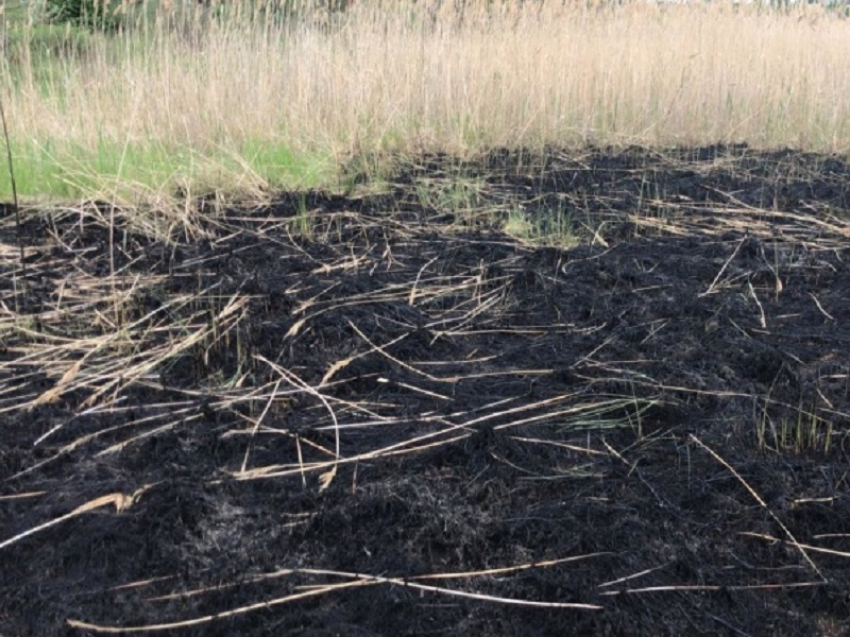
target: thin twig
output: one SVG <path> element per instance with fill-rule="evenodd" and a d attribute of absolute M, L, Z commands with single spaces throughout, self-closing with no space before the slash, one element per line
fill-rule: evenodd
<path fill-rule="evenodd" d="M 16 224 L 16 230 L 20 254 L 19 254 L 22 276 L 26 279 L 26 269 L 25 256 L 22 233 L 22 229 L 14 168 L 10 140 L 2 95 L 0 95 L 0 119 L 2 122 L 3 133 L 6 146 L 6 150 L 7 160 L 13 199 L 13 206 Z"/>
<path fill-rule="evenodd" d="M 744 236 L 738 243 L 731 255 L 723 265 L 706 291 L 698 295 L 701 297 L 706 296 L 714 292 L 714 289 L 718 281 L 737 254 L 744 243 L 749 237 Z"/>
<path fill-rule="evenodd" d="M 342 577 L 350 581 L 312 587 L 297 593 L 274 599 L 255 603 L 219 613 L 176 622 L 126 627 L 99 625 L 72 619 L 66 620 L 70 627 L 108 634 L 119 634 L 162 631 L 208 624 L 214 621 L 238 616 L 303 599 L 325 594 L 343 589 L 387 584 L 450 596 L 516 606 L 548 609 L 601 610 L 602 606 L 594 604 L 563 602 L 540 602 L 531 600 L 508 598 L 420 583 L 416 580 L 425 580 L 474 577 L 541 568 L 602 556 L 608 553 L 594 553 L 578 556 L 498 569 L 465 573 L 450 573 L 408 577 L 390 577 L 320 569 L 283 569 L 273 574 L 265 575 L 262 579 L 277 576 L 304 575 Z"/>
<path fill-rule="evenodd" d="M 743 478 L 735 469 L 712 449 L 700 440 L 695 435 L 690 434 L 689 438 L 709 453 L 712 457 L 729 471 L 745 488 L 756 501 L 771 517 L 780 527 L 789 539 L 791 543 L 801 554 L 806 562 L 821 579 L 823 583 L 828 583 L 827 579 L 822 573 L 812 560 L 808 554 L 806 548 L 797 541 L 793 534 L 759 495 Z"/>

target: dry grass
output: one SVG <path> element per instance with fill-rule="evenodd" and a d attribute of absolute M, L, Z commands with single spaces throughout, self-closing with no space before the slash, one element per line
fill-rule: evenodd
<path fill-rule="evenodd" d="M 252 190 L 290 170 L 293 158 L 313 158 L 310 170 L 327 178 L 337 158 L 353 153 L 439 149 L 470 155 L 498 146 L 538 148 L 546 144 L 566 146 L 588 143 L 669 145 L 745 141 L 760 148 L 785 146 L 844 153 L 850 146 L 850 77 L 845 70 L 850 54 L 849 21 L 822 8 L 804 7 L 783 12 L 724 4 L 663 6 L 635 2 L 619 7 L 553 2 L 470 2 L 463 12 L 452 2 L 354 1 L 348 10 L 329 20 L 325 14 L 282 27 L 268 20 L 192 21 L 178 29 L 163 9 L 145 28 L 112 39 L 93 38 L 88 53 L 58 59 L 47 68 L 33 59 L 0 66 L 0 74 L 19 162 L 31 155 L 61 167 L 61 177 L 77 191 L 95 188 L 100 175 L 144 182 L 144 189 L 188 179 L 232 188 L 247 180 Z"/>

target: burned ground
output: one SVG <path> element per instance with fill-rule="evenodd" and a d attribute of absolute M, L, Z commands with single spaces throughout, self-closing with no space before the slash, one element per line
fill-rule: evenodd
<path fill-rule="evenodd" d="M 29 213 L 21 230 L 27 268 L 21 272 L 12 215 L 4 224 L 0 366 L 0 635 L 98 634 L 106 628 L 152 627 L 180 635 L 619 634 L 842 635 L 850 623 L 850 495 L 847 482 L 850 414 L 850 219 L 850 167 L 840 158 L 717 146 L 660 153 L 637 149 L 532 155 L 504 152 L 473 163 L 437 155 L 398 165 L 378 186 L 351 169 L 346 194 L 286 193 L 262 209 L 220 211 L 203 205 L 191 227 L 150 212 L 147 220 L 100 205 Z M 163 241 L 153 230 L 171 227 L 192 228 Z"/>

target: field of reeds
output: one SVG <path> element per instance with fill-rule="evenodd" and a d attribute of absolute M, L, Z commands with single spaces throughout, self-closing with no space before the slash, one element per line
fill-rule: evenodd
<path fill-rule="evenodd" d="M 114 3 L 60 24 L 48 21 L 59 0 L 12 2 L 2 5 L 0 87 L 5 128 L 0 189 L 0 635 L 258 635 L 844 635 L 850 622 L 850 267 L 850 22 L 841 6 L 516 0 L 308 0 Z"/>
<path fill-rule="evenodd" d="M 684 4 L 535 1 L 366 0 L 349 2 L 262 0 L 207 3 L 144 0 L 110 7 L 122 27 L 109 35 L 38 24 L 37 5 L 6 3 L 4 11 L 0 83 L 22 195 L 154 201 L 181 192 L 218 190 L 256 195 L 269 188 L 336 184 L 340 164 L 353 157 L 443 151 L 468 157 L 495 148 L 579 147 L 587 144 L 672 146 L 746 142 L 757 148 L 789 147 L 820 152 L 845 152 L 850 146 L 849 22 L 839 9 L 805 5 L 784 9 L 721 2 Z M 2 179 L 0 195 L 9 197 L 9 180 Z"/>

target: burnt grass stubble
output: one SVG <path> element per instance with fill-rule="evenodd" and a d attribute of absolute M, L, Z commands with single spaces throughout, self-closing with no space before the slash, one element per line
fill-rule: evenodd
<path fill-rule="evenodd" d="M 850 498 L 848 494 L 850 166 L 840 158 L 732 146 L 654 152 L 638 149 L 528 155 L 504 152 L 465 164 L 437 155 L 400 166 L 381 194 L 284 193 L 270 208 L 202 216 L 203 236 L 166 245 L 146 237 L 117 213 L 111 266 L 108 229 L 82 212 L 31 215 L 23 229 L 27 252 L 26 294 L 13 288 L 15 226 L 5 215 L 0 390 L 0 543 L 106 495 L 142 493 L 123 511 L 107 504 L 57 522 L 0 549 L 0 636 L 96 634 L 68 620 L 108 626 L 143 626 L 209 616 L 368 575 L 398 579 L 329 591 L 165 632 L 201 635 L 645 634 L 847 635 L 850 618 Z M 115 300 L 85 305 L 85 281 L 131 290 L 119 307 L 137 345 L 110 354 L 94 351 L 63 383 L 61 378 L 86 350 L 56 346 L 116 333 Z M 519 240 L 501 230 L 511 209 L 541 228 L 554 209 L 566 212 L 578 245 L 549 247 Z M 206 337 L 132 378 L 85 372 L 110 356 L 130 362 L 217 321 Z M 515 600 L 599 605 L 599 610 L 528 607 L 414 589 L 406 581 Z M 421 183 L 452 189 L 459 173 L 476 188 L 463 210 L 445 197 L 421 197 Z M 343 461 L 326 489 L 319 483 L 336 446 L 335 417 Z M 574 562 L 468 577 L 463 574 L 572 557 Z M 221 317 L 231 299 L 244 304 Z M 311 232 L 295 234 L 306 218 Z"/>

